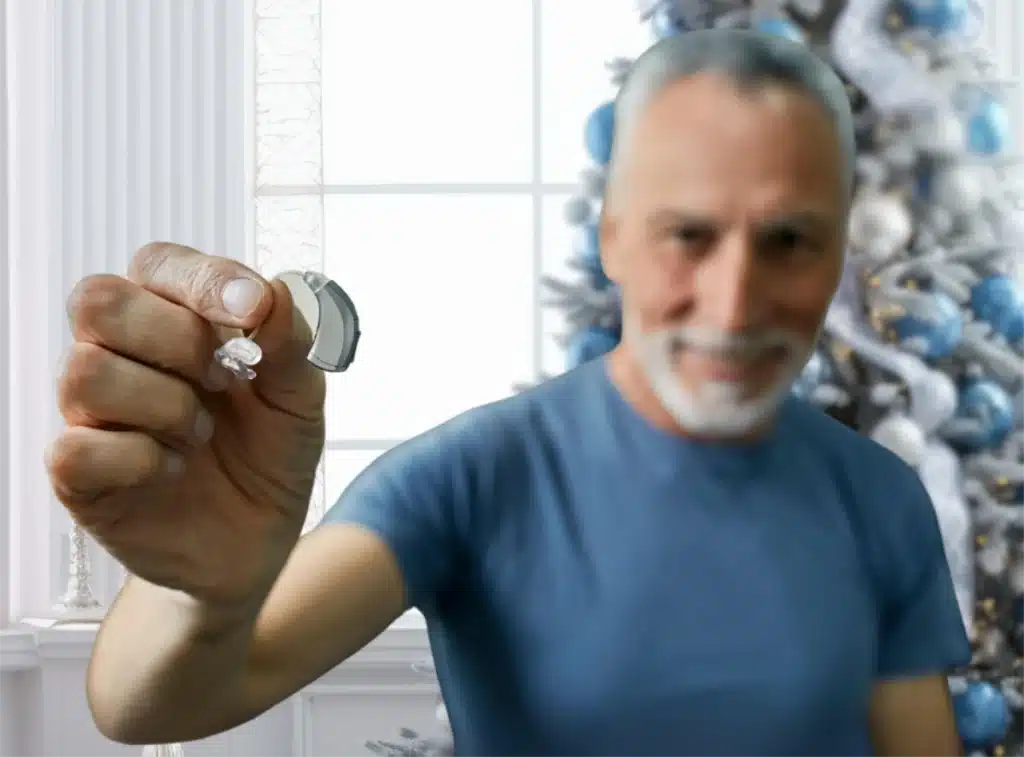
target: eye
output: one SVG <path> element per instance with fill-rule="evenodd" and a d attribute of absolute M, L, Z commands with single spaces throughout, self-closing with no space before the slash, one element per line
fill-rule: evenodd
<path fill-rule="evenodd" d="M 694 225 L 678 227 L 673 234 L 674 238 L 688 248 L 695 248 L 706 247 L 711 243 L 713 236 L 712 230 L 708 227 Z"/>
<path fill-rule="evenodd" d="M 765 234 L 760 241 L 760 249 L 762 253 L 770 257 L 787 258 L 797 255 L 804 255 L 814 253 L 817 248 L 813 241 L 797 229 L 781 228 Z"/>

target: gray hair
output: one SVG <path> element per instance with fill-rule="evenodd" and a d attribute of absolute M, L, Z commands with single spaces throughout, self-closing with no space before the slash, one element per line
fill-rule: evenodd
<path fill-rule="evenodd" d="M 790 86 L 809 96 L 825 108 L 834 122 L 842 153 L 847 191 L 852 195 L 857 150 L 852 112 L 845 86 L 829 65 L 802 44 L 782 37 L 740 29 L 713 29 L 682 33 L 666 38 L 653 45 L 635 61 L 618 94 L 615 105 L 615 125 L 610 173 L 614 172 L 614 167 L 636 123 L 648 106 L 663 89 L 681 78 L 705 72 L 720 72 L 734 80 L 738 86 L 759 88 L 772 84 Z"/>

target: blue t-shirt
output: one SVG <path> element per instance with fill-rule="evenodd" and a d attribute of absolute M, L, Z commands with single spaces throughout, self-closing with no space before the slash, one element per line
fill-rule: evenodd
<path fill-rule="evenodd" d="M 390 451 L 359 476 L 328 514 L 326 522 L 355 522 L 373 530 L 393 549 L 407 583 L 410 603 L 423 612 L 459 755 L 869 755 L 867 713 L 871 684 L 880 679 L 940 673 L 969 661 L 970 650 L 957 606 L 935 514 L 917 475 L 892 453 L 798 400 L 787 401 L 772 437 L 747 445 L 696 443 L 656 429 L 635 412 L 612 384 L 601 359 L 518 395 L 471 411 Z"/>

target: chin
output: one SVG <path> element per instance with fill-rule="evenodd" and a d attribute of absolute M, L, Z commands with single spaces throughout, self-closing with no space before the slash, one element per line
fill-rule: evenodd
<path fill-rule="evenodd" d="M 772 421 L 788 393 L 789 383 L 775 385 L 754 396 L 746 396 L 743 389 L 734 384 L 717 383 L 704 385 L 697 391 L 685 388 L 674 375 L 660 387 L 656 383 L 653 388 L 665 408 L 682 429 L 694 434 L 717 438 L 743 438 L 756 432 Z"/>
<path fill-rule="evenodd" d="M 809 358 L 815 342 L 795 333 L 773 329 L 756 335 L 737 336 L 695 328 L 676 327 L 645 333 L 629 330 L 635 353 L 654 393 L 664 408 L 683 430 L 698 436 L 724 439 L 749 437 L 771 422 L 788 395 L 792 384 Z M 766 354 L 770 351 L 782 351 L 769 382 L 753 390 L 749 382 L 706 377 L 696 382 L 693 377 L 680 375 L 679 352 L 684 348 L 728 350 Z"/>
<path fill-rule="evenodd" d="M 676 370 L 671 357 L 666 354 L 662 360 L 647 363 L 646 370 L 653 391 L 665 409 L 682 429 L 694 435 L 725 439 L 749 437 L 771 422 L 788 395 L 791 386 L 806 360 L 802 353 L 795 353 L 778 368 L 773 382 L 752 394 L 748 386 L 738 382 L 704 381 L 697 387 L 690 386 Z"/>

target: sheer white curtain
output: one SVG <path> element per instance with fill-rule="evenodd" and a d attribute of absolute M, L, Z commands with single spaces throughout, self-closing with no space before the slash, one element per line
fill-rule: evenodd
<path fill-rule="evenodd" d="M 245 133 L 248 108 L 246 81 L 250 5 L 244 0 L 5 0 L 5 36 L 1 46 L 6 56 L 8 96 L 7 185 L 6 287 L 0 309 L 7 352 L 1 361 L 5 402 L 0 441 L 0 496 L 5 563 L 0 566 L 9 618 L 45 615 L 65 587 L 69 520 L 51 494 L 42 463 L 43 448 L 60 429 L 53 389 L 59 357 L 70 342 L 63 304 L 75 280 L 95 272 L 123 272 L 132 250 L 149 240 L 169 240 L 236 257 L 245 256 L 248 203 Z M 109 600 L 121 582 L 120 567 L 95 549 L 93 587 L 100 601 Z"/>
<path fill-rule="evenodd" d="M 10 232 L 8 219 L 10 206 L 9 192 L 10 176 L 9 158 L 10 152 L 8 118 L 9 84 L 7 53 L 7 0 L 0 0 L 0 50 L 5 51 L 0 57 L 0 300 L 10 300 L 9 255 Z M 0 415 L 0 429 L 4 426 L 10 417 L 10 360 L 11 354 L 7 310 L 0 307 L 0 367 Z M 7 580 L 0 580 L 0 629 L 9 623 L 9 586 Z M 9 499 L 6 492 L 0 489 L 0 534 L 8 532 L 9 527 Z M 8 482 L 10 475 L 10 461 L 5 452 L 8 445 L 4 442 L 0 442 L 0 482 Z M 7 539 L 0 539 L 0 568 L 6 575 L 10 557 L 9 543 Z M 7 436 L 5 430 L 0 437 Z"/>

